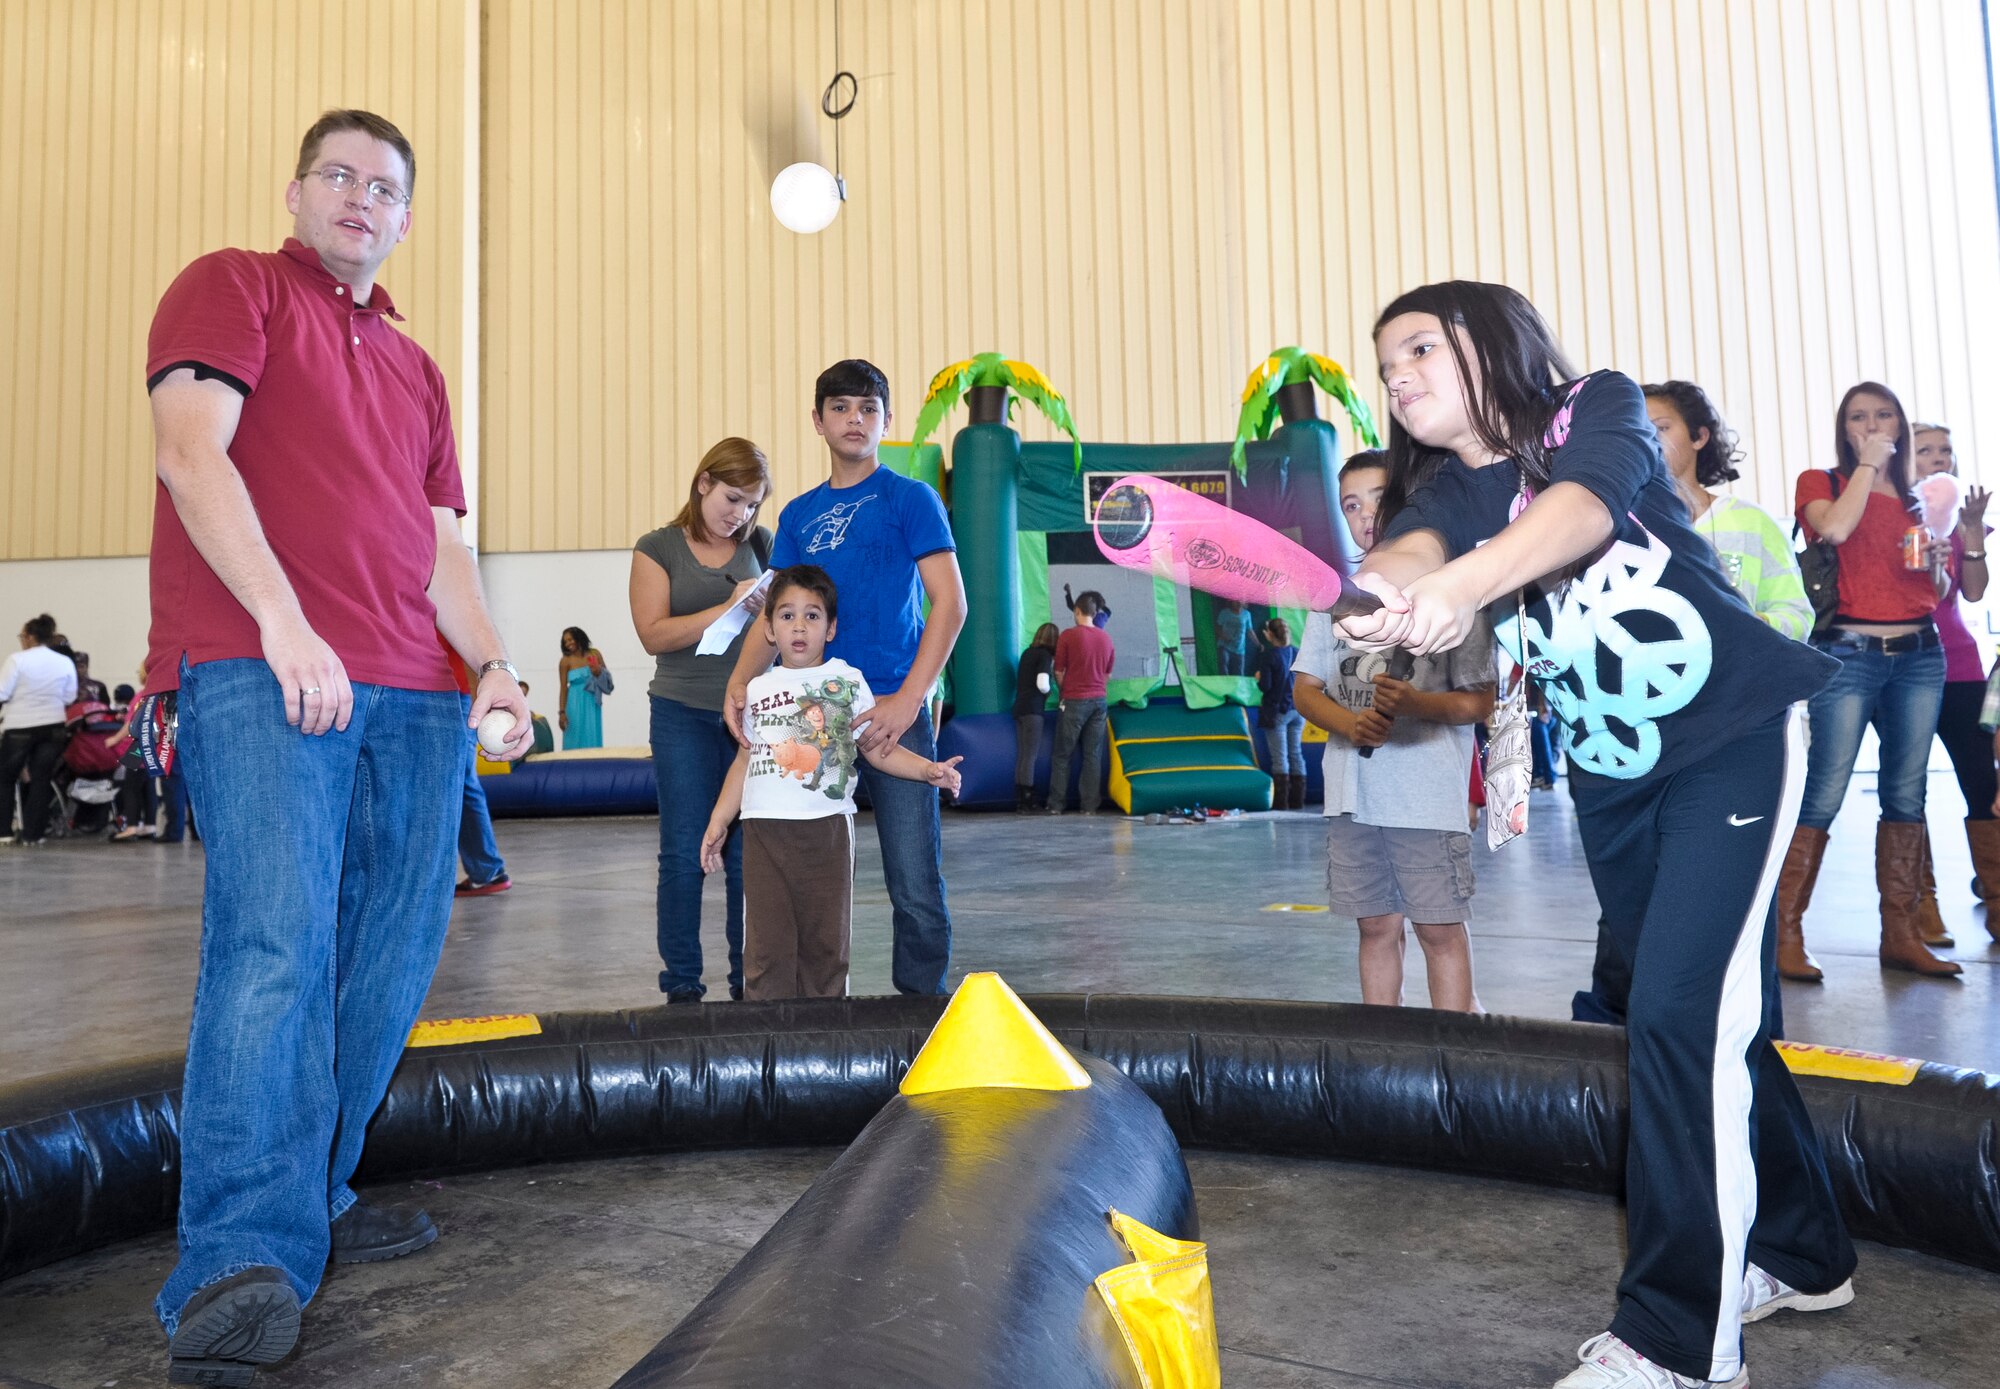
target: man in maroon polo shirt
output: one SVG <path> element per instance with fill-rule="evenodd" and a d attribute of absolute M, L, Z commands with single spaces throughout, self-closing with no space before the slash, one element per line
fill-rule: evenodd
<path fill-rule="evenodd" d="M 517 720 L 506 751 L 516 756 L 533 737 L 528 707 L 485 607 L 475 565 L 458 532 L 465 503 L 443 378 L 431 358 L 391 324 L 400 318 L 375 274 L 410 228 L 415 155 L 394 125 L 365 111 L 330 111 L 307 132 L 286 198 L 295 233 L 276 254 L 225 250 L 196 259 L 165 293 L 150 331 L 147 367 L 159 478 L 151 568 L 150 694 L 176 690 L 180 763 L 201 825 L 207 857 L 200 967 L 182 1097 L 179 1261 L 157 1298 L 174 1382 L 239 1385 L 289 1351 L 326 1262 L 371 1261 L 413 1252 L 437 1238 L 428 1216 L 359 1205 L 347 1182 L 440 954 L 451 904 L 460 790 L 469 749 L 466 714 L 436 632 L 481 666 L 470 722 L 503 708 Z"/>
<path fill-rule="evenodd" d="M 1102 761 L 1108 720 L 1107 685 L 1116 659 L 1112 638 L 1097 625 L 1098 615 L 1107 611 L 1101 593 L 1089 589 L 1077 596 L 1071 609 L 1075 625 L 1059 634 L 1054 667 L 1061 695 L 1058 734 L 1051 762 L 1051 785 L 1048 812 L 1061 815 L 1066 804 L 1070 755 L 1081 745 L 1082 759 L 1079 786 L 1079 804 L 1083 814 L 1095 814 L 1101 802 L 1103 787 Z"/>

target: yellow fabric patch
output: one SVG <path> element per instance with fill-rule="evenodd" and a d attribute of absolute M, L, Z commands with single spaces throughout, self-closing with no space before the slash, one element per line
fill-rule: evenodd
<path fill-rule="evenodd" d="M 483 751 L 475 750 L 476 772 L 481 775 L 510 774 L 514 769 L 515 763 L 494 760 L 487 757 Z"/>
<path fill-rule="evenodd" d="M 1900 1086 L 1911 1085 L 1922 1065 L 1921 1061 L 1850 1049 L 1835 1048 L 1790 1041 L 1773 1041 L 1773 1045 L 1792 1073 Z"/>
<path fill-rule="evenodd" d="M 1266 912 L 1305 913 L 1325 913 L 1330 910 L 1329 906 L 1320 904 L 1275 902 L 1266 905 L 1262 910 Z"/>
<path fill-rule="evenodd" d="M 513 1014 L 456 1019 L 418 1021 L 411 1030 L 406 1046 L 414 1048 L 448 1045 L 540 1034 L 542 1029 L 537 1015 Z"/>
<path fill-rule="evenodd" d="M 1124 1338 L 1144 1389 L 1221 1389 L 1219 1353 L 1205 1243 L 1169 1237 L 1114 1209 L 1108 1214 L 1113 1227 L 1135 1260 L 1108 1271 L 1093 1281 Z"/>
<path fill-rule="evenodd" d="M 974 1088 L 1009 1088 L 1060 1091 L 1090 1088 L 1089 1074 L 993 971 L 967 974 L 898 1088 L 905 1095 Z"/>

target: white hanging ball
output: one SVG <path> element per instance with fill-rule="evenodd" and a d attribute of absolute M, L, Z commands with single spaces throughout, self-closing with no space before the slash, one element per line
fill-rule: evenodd
<path fill-rule="evenodd" d="M 817 163 L 799 162 L 788 166 L 779 172 L 773 182 L 770 195 L 773 212 L 779 222 L 793 232 L 803 234 L 818 233 L 834 221 L 841 207 L 841 190 L 833 173 Z"/>

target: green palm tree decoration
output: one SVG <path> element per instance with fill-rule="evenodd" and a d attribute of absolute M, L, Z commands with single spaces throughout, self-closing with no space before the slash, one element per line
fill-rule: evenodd
<path fill-rule="evenodd" d="M 1081 471 L 1081 440 L 1065 399 L 1034 366 L 1022 361 L 1006 359 L 996 352 L 987 352 L 945 368 L 932 379 L 917 419 L 912 449 L 918 448 L 968 390 L 978 387 L 1005 387 L 1021 399 L 1026 399 L 1072 439 L 1076 470 Z"/>
<path fill-rule="evenodd" d="M 1239 479 L 1247 477 L 1246 442 L 1268 438 L 1277 415 L 1276 398 L 1283 387 L 1310 380 L 1344 407 L 1356 436 L 1373 448 L 1382 447 L 1371 410 L 1342 366 L 1330 359 L 1293 346 L 1275 350 L 1252 372 L 1244 391 L 1231 460 Z"/>

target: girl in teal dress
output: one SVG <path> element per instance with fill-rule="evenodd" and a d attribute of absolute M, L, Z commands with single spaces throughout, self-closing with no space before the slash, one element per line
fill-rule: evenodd
<path fill-rule="evenodd" d="M 595 673 L 602 669 L 602 656 L 590 643 L 586 633 L 579 627 L 564 628 L 561 639 L 562 659 L 559 665 L 558 680 L 565 692 L 560 718 L 564 750 L 603 747 L 601 709 L 601 697 L 592 686 Z"/>

